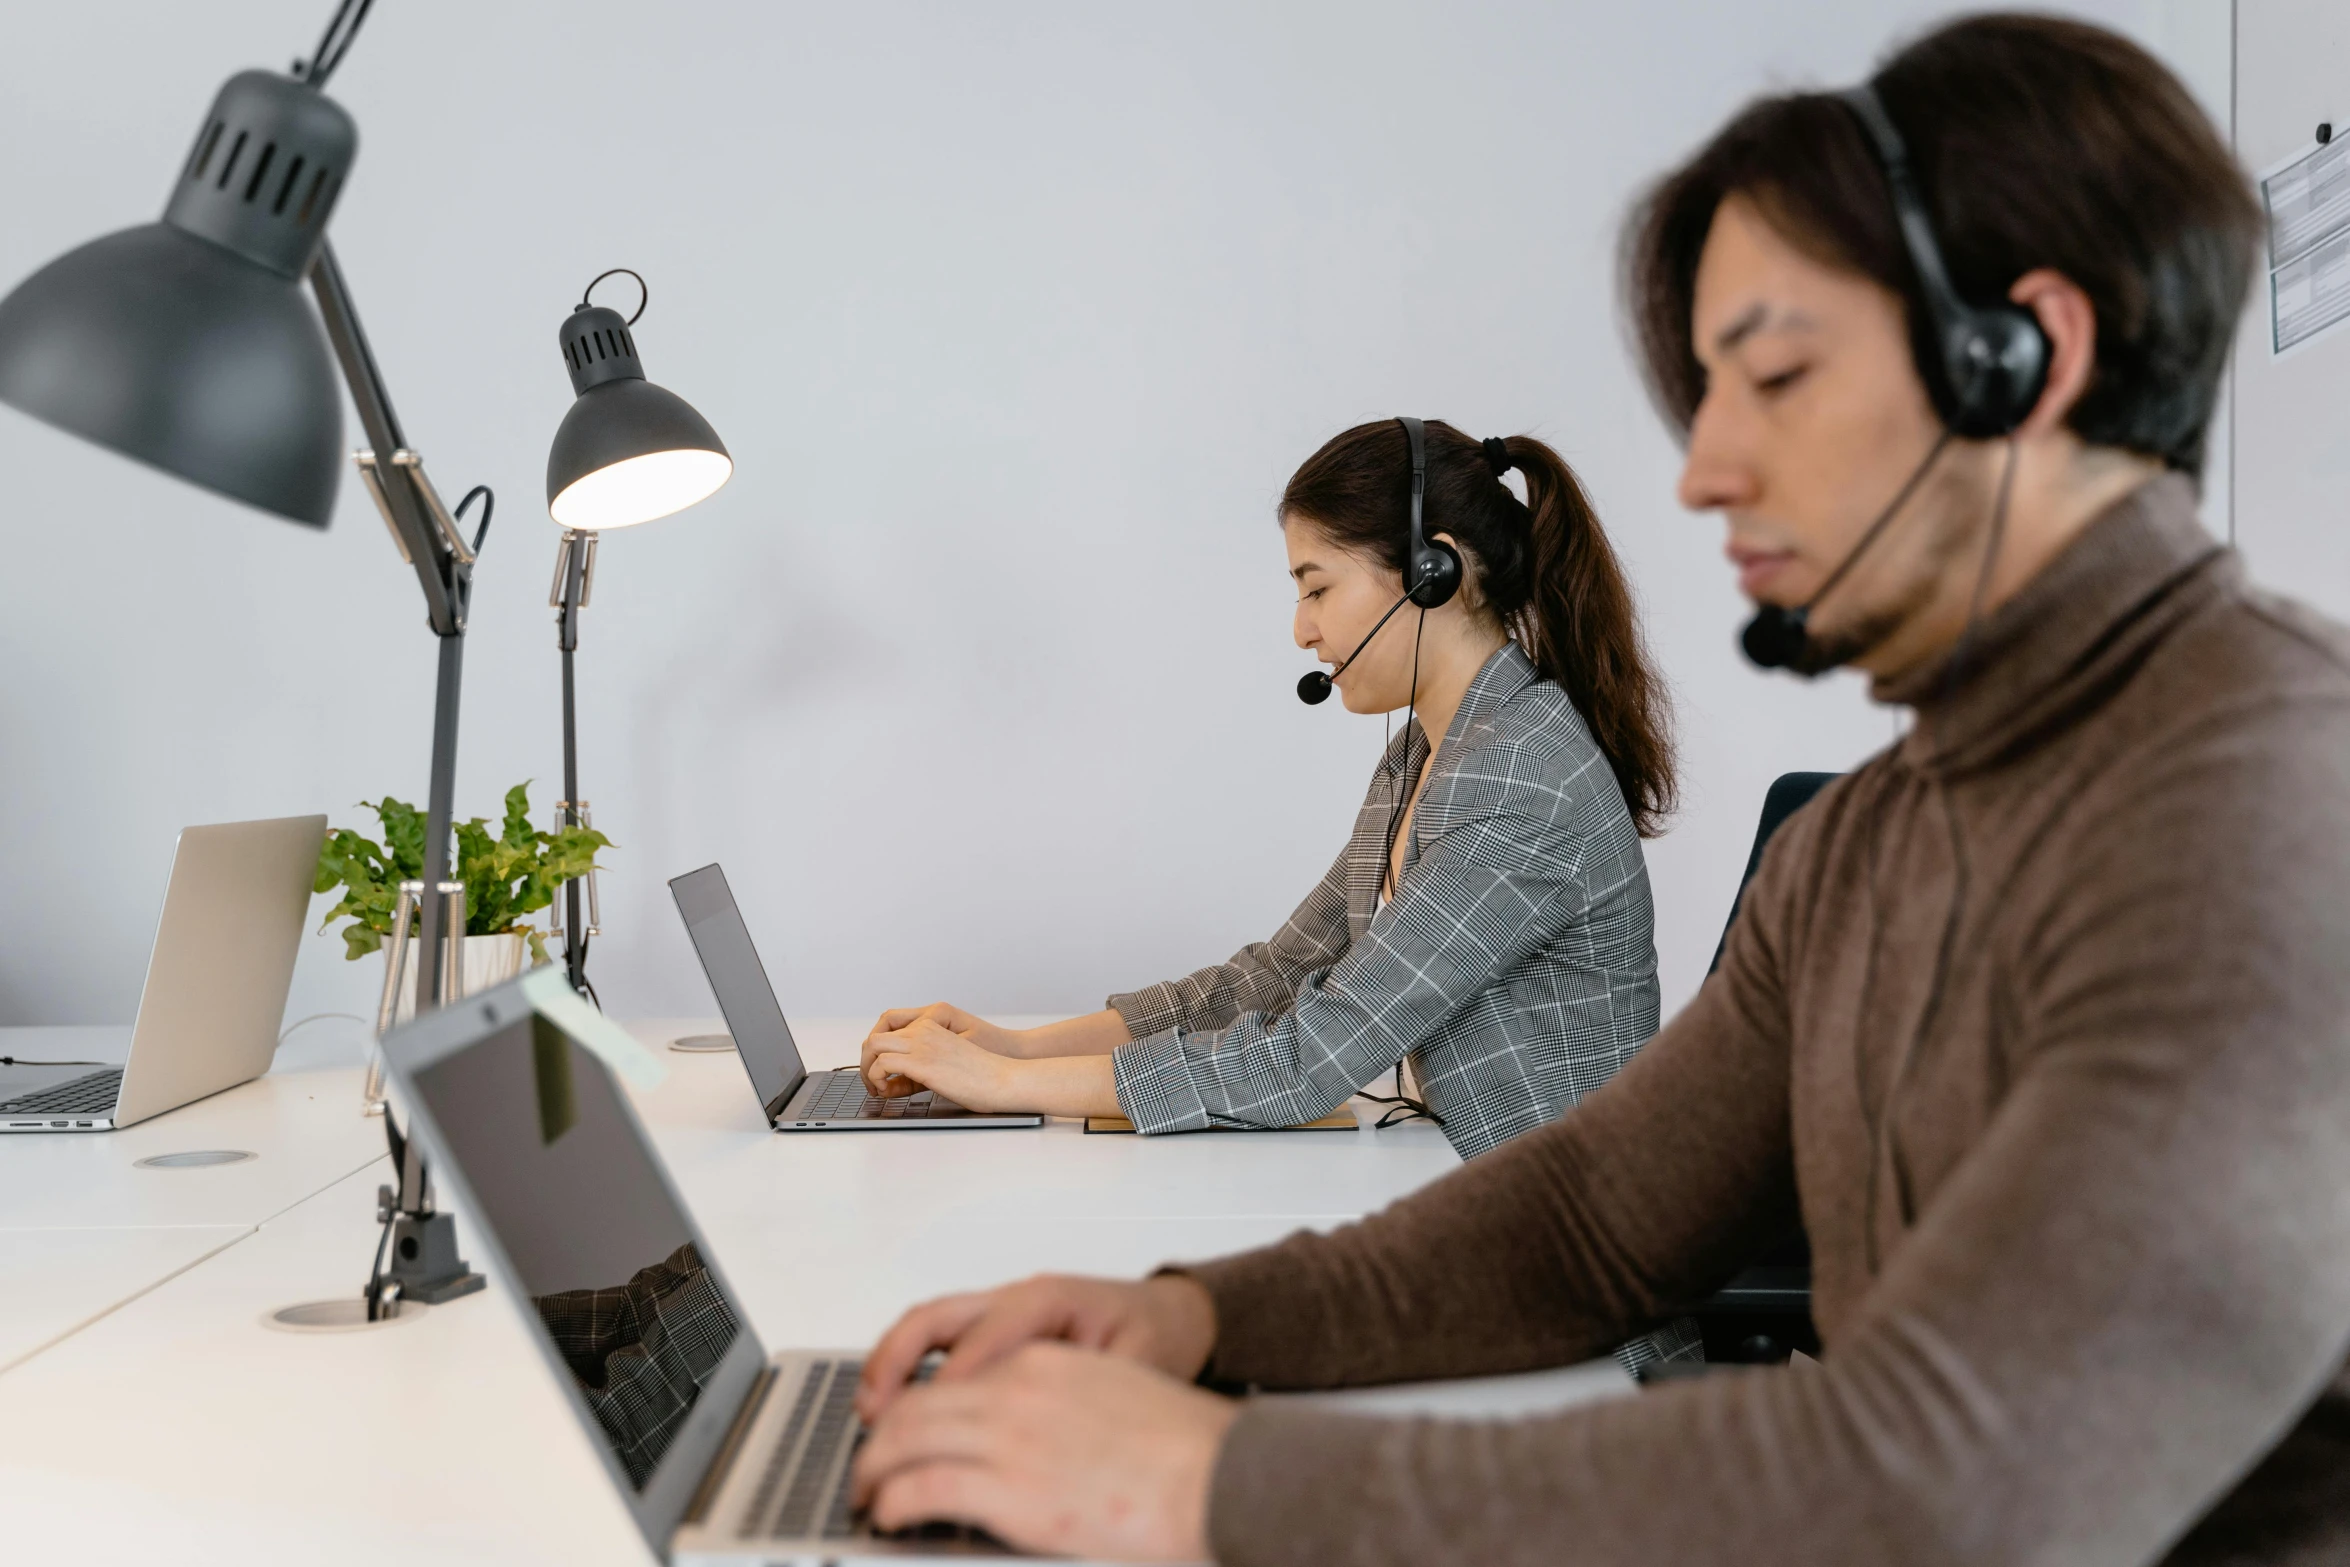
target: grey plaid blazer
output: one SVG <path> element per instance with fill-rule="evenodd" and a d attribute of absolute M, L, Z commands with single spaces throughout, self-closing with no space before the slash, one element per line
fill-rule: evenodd
<path fill-rule="evenodd" d="M 1292 1125 L 1324 1115 L 1406 1056 L 1453 1146 L 1466 1159 L 1558 1117 L 1623 1067 L 1659 1026 L 1659 998 L 1650 890 L 1639 840 L 1613 774 L 1569 697 L 1511 643 L 1490 658 L 1463 696 L 1412 824 L 1402 875 L 1388 904 L 1376 900 L 1390 810 L 1427 751 L 1417 724 L 1409 725 L 1376 770 L 1345 851 L 1277 935 L 1191 976 L 1108 998 L 1133 1037 L 1112 1055 L 1118 1102 L 1142 1133 Z"/>
<path fill-rule="evenodd" d="M 567 1291 L 533 1299 L 544 1323 L 631 1482 L 640 1488 L 652 1474 L 739 1332 L 740 1323 L 690 1241 L 663 1261 L 639 1270 L 623 1285 Z"/>

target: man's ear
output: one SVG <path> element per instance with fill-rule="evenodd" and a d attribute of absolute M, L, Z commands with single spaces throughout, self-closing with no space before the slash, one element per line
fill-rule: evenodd
<path fill-rule="evenodd" d="M 2017 433 L 2026 436 L 2044 434 L 2061 427 L 2093 381 L 2096 361 L 2097 327 L 2094 305 L 2084 291 L 2064 274 L 2048 267 L 2029 271 L 2012 286 L 2008 298 L 2032 313 L 2049 343 L 2050 358 L 2047 378 L 2041 396 Z"/>

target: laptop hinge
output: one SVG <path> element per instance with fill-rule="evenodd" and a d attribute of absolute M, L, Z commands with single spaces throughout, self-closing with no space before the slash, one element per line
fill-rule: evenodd
<path fill-rule="evenodd" d="M 813 1075 L 803 1071 L 796 1080 L 766 1108 L 766 1115 L 771 1124 L 783 1120 L 790 1105 L 809 1086 Z"/>
<path fill-rule="evenodd" d="M 759 1412 L 778 1377 L 778 1368 L 771 1363 L 765 1367 L 739 1407 L 735 1420 L 709 1465 L 684 1515 L 683 1523 L 703 1524 L 725 1476 L 729 1474 L 738 1452 L 754 1425 Z"/>

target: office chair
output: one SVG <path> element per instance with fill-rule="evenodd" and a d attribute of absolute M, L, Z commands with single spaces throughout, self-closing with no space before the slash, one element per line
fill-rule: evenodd
<path fill-rule="evenodd" d="M 1795 1350 L 1817 1355 L 1821 1345 L 1810 1312 L 1810 1257 L 1807 1238 L 1801 1232 L 1733 1277 L 1723 1289 L 1692 1312 L 1701 1329 L 1708 1364 L 1766 1364 L 1786 1361 Z M 1759 866 L 1767 843 L 1778 828 L 1839 774 L 1797 771 L 1779 776 L 1767 790 L 1753 847 L 1708 975 L 1718 966 L 1745 890 Z"/>

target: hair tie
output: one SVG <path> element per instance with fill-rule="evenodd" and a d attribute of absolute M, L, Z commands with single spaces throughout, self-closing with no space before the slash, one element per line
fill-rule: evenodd
<path fill-rule="evenodd" d="M 1507 450 L 1505 439 L 1498 437 L 1488 437 L 1481 442 L 1481 449 L 1497 478 L 1506 474 L 1516 463 Z"/>

